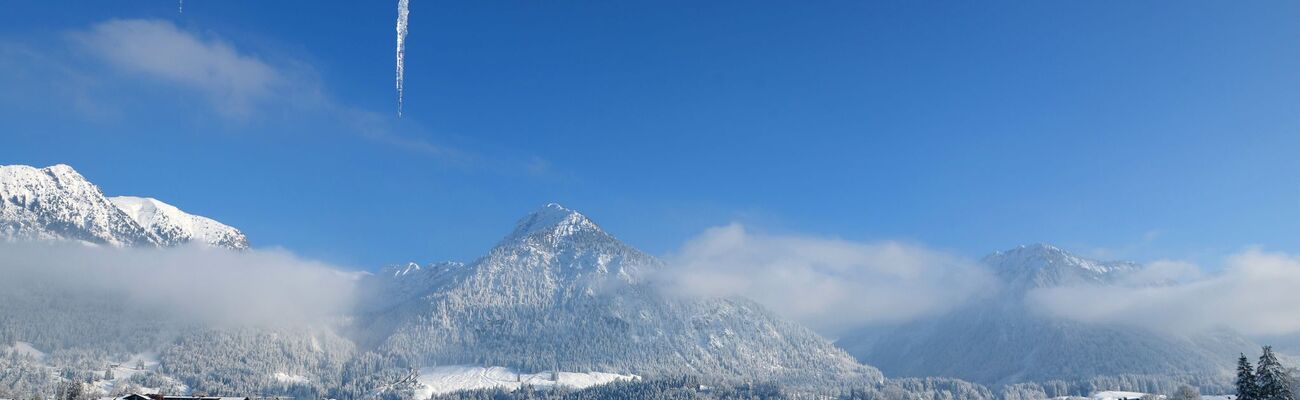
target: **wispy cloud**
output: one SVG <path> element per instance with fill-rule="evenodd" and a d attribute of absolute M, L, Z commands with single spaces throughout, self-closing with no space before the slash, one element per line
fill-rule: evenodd
<path fill-rule="evenodd" d="M 209 112 L 236 125 L 276 121 L 303 121 L 317 126 L 324 124 L 338 131 L 458 168 L 534 176 L 553 171 L 548 162 L 535 157 L 484 154 L 431 139 L 446 139 L 448 135 L 436 135 L 410 114 L 400 120 L 389 111 L 377 112 L 335 97 L 310 63 L 273 51 L 255 52 L 219 35 L 180 27 L 166 20 L 144 19 L 115 19 L 50 37 L 0 37 L 0 85 L 12 90 L 0 91 L 0 104 L 13 107 L 37 107 L 44 112 L 53 109 L 76 112 L 76 116 L 98 120 L 140 118 L 138 107 L 149 108 L 151 103 L 130 100 L 145 99 L 160 90 L 194 95 L 166 97 L 187 102 L 191 99 L 201 112 Z"/>
<path fill-rule="evenodd" d="M 995 278 L 975 262 L 918 245 L 891 241 L 861 242 L 804 236 L 756 234 L 737 224 L 710 229 L 689 242 L 676 254 L 669 258 L 669 266 L 662 278 L 675 291 L 683 295 L 724 296 L 741 296 L 753 299 L 779 313 L 804 323 L 825 334 L 832 335 L 867 324 L 897 322 L 945 311 L 995 286 Z"/>
<path fill-rule="evenodd" d="M 256 57 L 239 52 L 234 46 L 215 37 L 204 38 L 180 29 L 170 22 L 159 20 L 112 20 L 92 26 L 89 30 L 72 33 L 74 40 L 90 53 L 107 63 L 124 71 L 138 74 L 143 77 L 181 86 L 203 93 L 223 114 L 245 116 L 252 112 L 257 103 L 267 99 L 277 92 L 305 89 L 290 87 L 290 83 L 279 69 Z"/>
<path fill-rule="evenodd" d="M 461 163 L 470 158 L 466 151 L 435 143 L 420 137 L 426 131 L 410 120 L 405 125 L 421 135 L 400 132 L 393 117 L 352 105 L 331 96 L 328 88 L 309 63 L 280 54 L 258 55 L 213 33 L 201 33 L 179 27 L 169 21 L 148 19 L 108 20 L 66 33 L 61 37 L 49 37 L 0 40 L 0 54 L 9 56 L 0 63 L 0 82 L 20 85 L 25 92 L 13 101 L 29 101 L 35 93 L 60 106 L 70 104 L 82 111 L 81 116 L 122 115 L 122 110 L 113 108 L 125 98 L 147 92 L 138 88 L 170 90 L 196 94 L 197 104 L 223 118 L 239 123 L 249 123 L 265 117 L 325 120 L 355 135 L 402 150 L 425 155 L 443 161 Z M 19 80 L 14 74 L 34 75 L 39 78 Z M 58 89 L 50 94 L 48 88 Z"/>
<path fill-rule="evenodd" d="M 1300 319 L 1294 318 L 1300 304 L 1300 256 L 1250 249 L 1227 257 L 1220 272 L 1210 275 L 1202 273 L 1205 269 L 1187 262 L 1167 261 L 1152 263 L 1146 269 L 1122 284 L 1111 286 L 1089 286 L 1040 289 L 1030 294 L 1029 303 L 1037 305 L 1044 312 L 1086 322 L 1129 324 L 1177 332 L 1184 332 L 1226 326 L 1244 333 L 1257 335 L 1300 333 Z"/>

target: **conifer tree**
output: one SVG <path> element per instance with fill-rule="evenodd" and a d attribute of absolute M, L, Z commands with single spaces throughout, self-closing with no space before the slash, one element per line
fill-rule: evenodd
<path fill-rule="evenodd" d="M 1290 389 L 1285 371 L 1269 346 L 1264 346 L 1262 354 L 1256 367 L 1256 381 L 1257 391 L 1255 400 L 1296 400 Z"/>
<path fill-rule="evenodd" d="M 1237 389 L 1237 400 L 1259 400 L 1255 374 L 1251 365 L 1245 355 L 1242 353 L 1238 361 L 1236 385 Z"/>

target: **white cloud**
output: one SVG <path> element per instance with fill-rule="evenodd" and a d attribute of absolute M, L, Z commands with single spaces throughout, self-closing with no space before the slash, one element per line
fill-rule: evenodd
<path fill-rule="evenodd" d="M 137 309 L 158 311 L 166 314 L 210 323 L 265 324 L 310 322 L 343 314 L 353 306 L 356 275 L 325 264 L 301 259 L 285 251 L 273 250 L 252 250 L 239 252 L 199 246 L 160 249 L 95 247 L 73 243 L 4 243 L 0 248 L 0 290 L 9 293 L 25 288 L 40 288 L 44 291 L 72 296 L 94 293 L 101 296 L 102 301 L 120 301 Z"/>
<path fill-rule="evenodd" d="M 1300 333 L 1300 318 L 1296 318 L 1300 304 L 1300 257 L 1283 253 L 1273 253 L 1252 249 L 1228 257 L 1220 273 L 1202 276 L 1201 268 L 1182 262 L 1155 262 L 1135 279 L 1120 285 L 1051 288 L 1038 290 L 1030 294 L 1029 301 L 1045 312 L 1085 322 L 1120 323 L 1173 331 L 1189 331 L 1226 326 L 1244 333 L 1258 335 Z"/>
<path fill-rule="evenodd" d="M 93 26 L 87 31 L 72 36 L 91 53 L 111 65 L 126 71 L 142 74 L 146 77 L 184 86 L 204 93 L 222 113 L 234 115 L 248 115 L 257 103 L 286 88 L 289 82 L 281 71 L 259 58 L 241 53 L 228 43 L 216 38 L 202 38 L 178 28 L 170 22 L 159 20 L 111 20 Z"/>
<path fill-rule="evenodd" d="M 678 254 L 671 256 L 663 280 L 678 293 L 700 296 L 743 296 L 756 301 L 781 314 L 806 324 L 824 334 L 833 335 L 867 324 L 897 322 L 942 312 L 995 286 L 993 277 L 976 263 L 925 247 L 890 241 L 865 243 L 813 237 L 754 234 L 737 224 L 710 229 L 686 244 Z"/>

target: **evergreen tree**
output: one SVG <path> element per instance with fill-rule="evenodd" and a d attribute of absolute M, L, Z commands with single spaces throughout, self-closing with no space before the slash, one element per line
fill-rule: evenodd
<path fill-rule="evenodd" d="M 1295 396 L 1291 391 L 1285 371 L 1269 346 L 1264 346 L 1262 354 L 1257 365 L 1256 378 L 1257 393 L 1256 400 L 1295 400 Z"/>
<path fill-rule="evenodd" d="M 1237 400 L 1259 400 L 1258 391 L 1256 384 L 1256 377 L 1252 367 L 1246 356 L 1243 353 L 1238 360 L 1236 385 L 1237 387 Z"/>

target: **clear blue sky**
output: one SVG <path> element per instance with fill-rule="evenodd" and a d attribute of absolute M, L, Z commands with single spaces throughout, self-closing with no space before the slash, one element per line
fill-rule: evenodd
<path fill-rule="evenodd" d="M 257 246 L 282 246 L 307 256 L 362 268 L 393 262 L 475 258 L 510 230 L 516 219 L 551 200 L 582 210 L 618 236 L 652 253 L 666 253 L 707 227 L 738 221 L 766 230 L 863 240 L 911 240 L 973 257 L 1022 243 L 1049 242 L 1084 252 L 1104 250 L 1135 259 L 1212 257 L 1250 245 L 1291 252 L 1300 247 L 1300 2 L 1106 1 L 925 2 L 911 1 L 411 1 L 405 118 L 394 119 L 393 62 L 395 2 L 188 0 L 180 14 L 175 1 L 10 0 L 0 15 L 0 164 L 71 164 L 110 194 L 148 195 L 240 227 Z M 114 19 L 174 24 L 178 31 L 275 68 L 294 82 L 294 93 L 264 93 L 233 113 L 211 90 L 112 66 L 80 44 L 99 25 Z M 284 104 L 314 92 L 330 106 Z M 370 115 L 363 125 L 337 114 Z"/>

